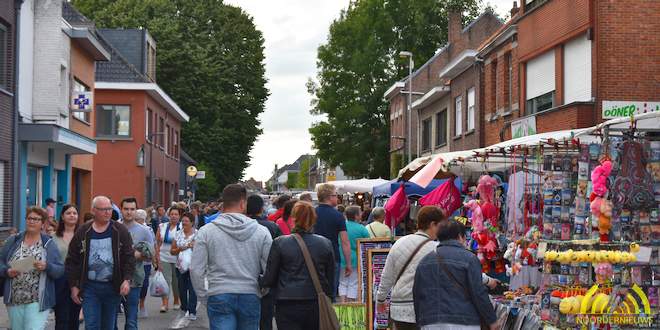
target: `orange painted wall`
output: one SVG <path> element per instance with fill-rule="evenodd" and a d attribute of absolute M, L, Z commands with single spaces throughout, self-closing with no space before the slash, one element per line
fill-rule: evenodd
<path fill-rule="evenodd" d="M 73 155 L 71 158 L 71 165 L 74 170 L 72 174 L 72 193 L 70 201 L 75 204 L 75 192 L 76 169 L 83 170 L 82 174 L 78 183 L 79 188 L 80 200 L 78 207 L 82 213 L 91 211 L 91 206 L 93 179 L 91 172 L 93 169 L 93 155 Z M 83 49 L 77 43 L 71 42 L 71 81 L 73 86 L 74 79 L 78 80 L 94 91 L 95 79 L 95 62 L 92 56 Z M 95 111 L 90 112 L 90 121 L 87 123 L 76 118 L 71 114 L 69 118 L 70 129 L 79 134 L 92 138 L 94 138 Z"/>
<path fill-rule="evenodd" d="M 111 198 L 115 203 L 119 203 L 122 198 L 131 196 L 136 198 L 140 207 L 144 207 L 146 202 L 147 184 L 146 180 L 149 173 L 149 153 L 151 149 L 150 143 L 146 141 L 146 114 L 148 109 L 166 119 L 168 124 L 176 129 L 180 133 L 180 123 L 172 118 L 167 112 L 144 91 L 104 90 L 97 89 L 95 93 L 96 104 L 101 105 L 106 104 L 129 105 L 131 109 L 130 138 L 118 140 L 97 139 L 97 153 L 94 157 L 94 195 L 102 194 Z M 178 184 L 179 161 L 173 157 L 168 155 L 158 147 L 154 147 L 153 164 L 154 178 Z M 145 152 L 145 166 L 138 166 L 137 157 L 139 149 L 144 145 Z M 163 196 L 164 201 L 170 203 L 168 199 Z"/>

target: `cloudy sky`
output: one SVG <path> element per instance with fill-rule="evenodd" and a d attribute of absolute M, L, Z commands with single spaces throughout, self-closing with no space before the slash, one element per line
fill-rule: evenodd
<path fill-rule="evenodd" d="M 226 3 L 239 6 L 254 18 L 257 28 L 262 31 L 265 39 L 266 73 L 270 94 L 264 113 L 260 116 L 263 132 L 256 142 L 251 153 L 250 165 L 245 172 L 245 179 L 252 177 L 258 180 L 268 180 L 276 163 L 280 167 L 296 160 L 299 155 L 306 153 L 313 153 L 311 140 L 308 129 L 313 122 L 321 119 L 309 114 L 311 96 L 307 93 L 305 85 L 308 79 L 316 76 L 316 48 L 327 40 L 328 29 L 331 23 L 348 4 L 350 0 L 279 0 L 275 1 L 257 0 L 225 0 Z M 490 3 L 502 17 L 512 6 L 513 0 L 485 0 L 484 3 Z"/>

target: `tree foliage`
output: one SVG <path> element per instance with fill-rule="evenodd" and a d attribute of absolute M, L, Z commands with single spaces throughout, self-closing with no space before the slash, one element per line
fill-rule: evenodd
<path fill-rule="evenodd" d="M 206 201 L 219 199 L 220 195 L 219 193 L 220 187 L 215 176 L 213 171 L 211 171 L 209 166 L 204 163 L 200 163 L 197 167 L 199 171 L 205 171 L 205 179 L 195 179 L 196 188 L 195 193 L 196 200 Z"/>
<path fill-rule="evenodd" d="M 241 178 L 249 160 L 249 153 L 257 137 L 261 132 L 258 116 L 263 110 L 268 94 L 265 84 L 264 50 L 262 33 L 256 29 L 252 19 L 239 8 L 224 4 L 221 0 L 74 0 L 73 5 L 100 27 L 115 28 L 147 28 L 157 41 L 157 82 L 190 116 L 190 122 L 185 124 L 182 133 L 182 146 L 195 160 L 208 164 L 207 174 L 213 172 L 218 189 Z M 217 196 L 218 190 L 212 193 Z"/>
<path fill-rule="evenodd" d="M 394 82 L 407 74 L 407 60 L 399 59 L 399 51 L 413 51 L 415 63 L 423 63 L 447 42 L 447 14 L 449 8 L 457 8 L 464 11 L 466 19 L 474 18 L 479 10 L 477 0 L 451 0 L 447 1 L 427 0 L 362 0 L 352 2 L 331 25 L 327 42 L 318 48 L 316 81 L 310 80 L 307 85 L 308 91 L 313 97 L 311 114 L 326 115 L 328 119 L 316 123 L 309 129 L 319 157 L 334 166 L 340 165 L 348 176 L 388 177 L 389 173 L 389 115 L 383 94 Z"/>
<path fill-rule="evenodd" d="M 298 172 L 297 179 L 296 188 L 305 189 L 308 187 L 309 179 L 309 172 L 312 162 L 312 158 L 305 158 L 301 163 L 300 167 L 300 171 Z"/>

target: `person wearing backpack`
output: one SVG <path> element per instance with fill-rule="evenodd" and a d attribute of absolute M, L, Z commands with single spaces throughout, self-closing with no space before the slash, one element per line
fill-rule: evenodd
<path fill-rule="evenodd" d="M 417 232 L 403 237 L 396 241 L 390 250 L 381 277 L 376 296 L 378 313 L 386 312 L 386 298 L 391 289 L 392 293 L 390 303 L 390 316 L 397 330 L 417 329 L 413 297 L 413 288 L 416 268 L 422 258 L 434 250 L 438 243 L 435 241 L 439 224 L 448 220 L 442 210 L 434 206 L 425 206 L 420 209 L 417 218 Z"/>
<path fill-rule="evenodd" d="M 320 329 L 320 324 L 321 309 L 318 288 L 322 290 L 326 297 L 321 297 L 329 302 L 329 298 L 334 292 L 335 260 L 332 241 L 322 236 L 312 233 L 316 219 L 316 215 L 313 205 L 307 202 L 300 201 L 294 206 L 291 217 L 295 219 L 295 224 L 291 235 L 281 236 L 274 240 L 271 248 L 265 273 L 260 279 L 260 285 L 264 288 L 275 288 L 275 317 L 278 329 L 297 330 Z M 313 275 L 306 262 L 305 253 L 300 247 L 303 243 L 313 267 Z"/>

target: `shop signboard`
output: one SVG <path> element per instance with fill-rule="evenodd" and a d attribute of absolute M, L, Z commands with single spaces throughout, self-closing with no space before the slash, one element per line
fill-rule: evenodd
<path fill-rule="evenodd" d="M 536 116 L 528 116 L 530 117 L 523 118 L 512 122 L 511 125 L 512 135 L 512 139 L 536 134 Z"/>
<path fill-rule="evenodd" d="M 650 112 L 660 112 L 660 102 L 631 101 L 610 101 L 604 100 L 602 106 L 602 115 L 603 119 L 609 119 L 634 116 Z"/>

